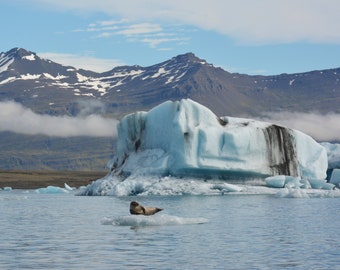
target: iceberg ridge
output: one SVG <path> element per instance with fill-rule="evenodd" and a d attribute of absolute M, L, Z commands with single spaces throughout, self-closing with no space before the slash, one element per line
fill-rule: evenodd
<path fill-rule="evenodd" d="M 111 172 L 104 180 L 108 183 L 94 184 L 85 191 L 88 195 L 99 195 L 104 190 L 108 191 L 108 186 L 117 187 L 116 182 L 129 178 L 129 182 L 134 175 L 143 175 L 164 177 L 169 176 L 189 178 L 233 180 L 256 179 L 264 179 L 270 176 L 283 175 L 301 178 L 325 179 L 328 162 L 326 149 L 309 136 L 299 131 L 265 122 L 242 118 L 228 117 L 217 117 L 212 111 L 198 103 L 188 99 L 175 102 L 168 101 L 159 105 L 147 112 L 138 112 L 125 116 L 118 125 L 118 138 L 116 155 L 112 163 Z M 112 194 L 120 194 L 117 190 Z M 141 187 L 146 188 L 142 182 Z"/>

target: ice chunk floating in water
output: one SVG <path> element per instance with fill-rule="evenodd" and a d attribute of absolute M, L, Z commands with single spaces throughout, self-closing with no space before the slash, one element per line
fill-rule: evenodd
<path fill-rule="evenodd" d="M 70 187 L 67 183 L 64 183 L 64 188 L 69 191 L 71 191 L 75 189 L 75 188 Z"/>
<path fill-rule="evenodd" d="M 340 186 L 340 169 L 334 169 L 331 176 L 330 183 L 334 184 L 335 185 Z"/>
<path fill-rule="evenodd" d="M 266 184 L 268 187 L 281 188 L 286 187 L 284 188 L 307 189 L 311 189 L 309 188 L 318 189 L 331 190 L 335 188 L 335 185 L 331 183 L 327 183 L 326 180 L 322 179 L 302 179 L 290 176 L 278 175 L 277 176 L 267 177 L 265 180 Z"/>
<path fill-rule="evenodd" d="M 44 188 L 40 188 L 36 189 L 36 193 L 45 194 L 53 194 L 68 193 L 69 191 L 67 189 L 58 187 L 56 186 L 48 186 Z"/>
<path fill-rule="evenodd" d="M 202 179 L 187 178 L 150 176 L 134 175 L 128 177 L 123 181 L 119 178 L 113 175 L 114 176 L 108 176 L 94 182 L 85 189 L 80 191 L 80 195 L 109 195 L 113 196 L 146 195 L 220 195 L 232 192 L 232 193 L 243 191 L 242 186 L 227 183 L 224 181 L 220 181 L 216 180 L 206 181 Z"/>
<path fill-rule="evenodd" d="M 247 119 L 228 117 L 219 118 L 207 108 L 189 99 L 175 102 L 168 101 L 154 108 L 148 112 L 138 112 L 125 116 L 120 122 L 118 126 L 117 152 L 112 164 L 111 174 L 87 187 L 82 194 L 87 195 L 114 195 L 161 194 L 168 186 L 162 177 L 171 175 L 178 180 L 172 183 L 171 190 L 178 194 L 186 191 L 191 179 L 219 179 L 231 181 L 249 179 L 262 179 L 262 185 L 265 177 L 276 175 L 285 175 L 300 178 L 325 179 L 328 162 L 326 149 L 309 136 L 298 131 L 264 122 Z M 238 192 L 243 188 L 238 187 L 215 185 L 215 188 L 204 183 L 200 182 L 200 188 L 212 191 L 223 190 L 230 192 Z M 137 182 L 143 175 L 145 180 L 150 176 L 158 176 L 159 181 Z M 188 193 L 202 194 L 201 190 L 193 190 Z"/>
<path fill-rule="evenodd" d="M 142 226 L 154 226 L 175 225 L 179 225 L 198 224 L 207 223 L 209 219 L 201 218 L 189 218 L 174 216 L 163 214 L 159 214 L 152 216 L 122 216 L 114 218 L 105 218 L 100 222 L 104 225 L 125 226 L 137 227 Z"/>

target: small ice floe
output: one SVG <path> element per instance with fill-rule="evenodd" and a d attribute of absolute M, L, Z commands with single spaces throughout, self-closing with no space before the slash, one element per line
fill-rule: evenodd
<path fill-rule="evenodd" d="M 265 179 L 266 184 L 268 187 L 279 188 L 287 187 L 288 188 L 300 188 L 302 184 L 301 185 L 300 180 L 301 179 L 290 176 L 282 175 L 278 175 L 274 176 L 268 177 Z"/>
<path fill-rule="evenodd" d="M 265 179 L 266 184 L 268 187 L 277 188 L 282 188 L 303 189 L 316 189 L 331 190 L 335 188 L 335 185 L 331 183 L 326 182 L 326 180 L 322 179 L 302 179 L 295 177 L 283 175 L 278 175 L 276 176 L 272 176 Z"/>
<path fill-rule="evenodd" d="M 311 188 L 316 189 L 318 189 L 331 190 L 335 188 L 335 185 L 331 183 L 327 183 L 325 180 L 315 179 L 308 179 L 309 183 L 311 184 Z"/>
<path fill-rule="evenodd" d="M 157 226 L 178 225 L 201 224 L 208 222 L 208 219 L 202 218 L 189 218 L 174 216 L 163 214 L 149 216 L 139 215 L 123 216 L 112 218 L 104 218 L 100 223 L 104 225 L 123 226 L 139 227 L 140 226 Z"/>
<path fill-rule="evenodd" d="M 296 177 L 281 175 L 265 178 L 266 186 L 275 189 L 279 189 L 279 191 L 275 193 L 275 197 L 280 198 L 301 198 L 324 197 L 340 197 L 340 191 L 335 184 L 328 182 L 324 179 L 301 179 Z"/>
<path fill-rule="evenodd" d="M 72 191 L 76 189 L 77 188 L 73 188 L 71 187 L 66 183 L 64 183 L 64 188 L 69 191 Z"/>
<path fill-rule="evenodd" d="M 6 186 L 8 187 L 4 187 L 3 190 L 6 191 L 12 191 L 12 187 Z"/>

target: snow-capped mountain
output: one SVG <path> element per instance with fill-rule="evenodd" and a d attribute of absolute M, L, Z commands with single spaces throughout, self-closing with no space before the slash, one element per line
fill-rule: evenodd
<path fill-rule="evenodd" d="M 192 54 L 181 55 L 162 63 L 150 67 L 130 66 L 117 67 L 107 72 L 97 73 L 71 67 L 66 67 L 48 60 L 42 59 L 34 53 L 20 48 L 15 48 L 0 55 L 0 92 L 2 97 L 18 101 L 38 112 L 57 114 L 63 114 L 67 112 L 62 108 L 69 108 L 67 113 L 71 114 L 76 113 L 70 109 L 75 100 L 80 98 L 99 99 L 107 104 L 109 108 L 113 108 L 119 114 L 140 109 L 148 108 L 166 99 L 176 99 L 191 92 L 189 88 L 183 92 L 183 82 L 203 65 L 209 65 L 203 60 L 199 59 Z M 39 109 L 34 105 L 40 102 Z M 122 112 L 120 107 L 124 107 Z"/>
<path fill-rule="evenodd" d="M 53 114 L 77 114 L 76 100 L 83 99 L 99 99 L 107 105 L 109 114 L 121 115 L 138 110 L 146 110 L 166 100 L 178 100 L 184 98 L 191 98 L 210 108 L 218 115 L 237 115 L 241 114 L 256 115 L 263 111 L 288 110 L 304 111 L 317 110 L 322 112 L 339 111 L 340 91 L 340 69 L 334 69 L 295 74 L 284 74 L 273 76 L 251 76 L 243 74 L 231 73 L 216 67 L 190 53 L 179 55 L 167 61 L 147 67 L 135 66 L 120 66 L 106 72 L 100 73 L 64 66 L 49 60 L 43 59 L 34 53 L 20 48 L 15 48 L 7 52 L 0 54 L 0 100 L 9 99 L 18 101 L 37 112 Z"/>

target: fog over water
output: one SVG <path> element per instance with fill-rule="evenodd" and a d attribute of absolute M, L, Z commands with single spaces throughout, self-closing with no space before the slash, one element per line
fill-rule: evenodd
<path fill-rule="evenodd" d="M 38 114 L 18 103 L 13 101 L 0 102 L 0 131 L 8 131 L 31 135 L 41 134 L 50 136 L 67 137 L 74 136 L 115 137 L 117 134 L 116 125 L 119 120 L 104 117 L 105 109 L 100 101 L 88 102 L 79 101 L 78 105 L 79 109 L 78 115 L 73 117 L 69 116 L 52 116 L 44 114 Z M 340 141 L 340 114 L 335 113 L 321 114 L 317 112 L 309 113 L 292 112 L 266 113 L 259 119 L 299 130 L 311 136 L 318 141 Z"/>
<path fill-rule="evenodd" d="M 336 113 L 321 114 L 317 112 L 306 113 L 298 112 L 276 112 L 274 113 L 267 113 L 261 120 L 270 122 L 289 127 L 295 129 L 299 130 L 311 136 L 315 139 L 319 141 L 340 141 L 340 114 Z"/>
<path fill-rule="evenodd" d="M 101 115 L 101 108 L 92 103 L 92 107 L 80 102 L 80 111 L 77 116 L 53 116 L 45 114 L 38 114 L 18 103 L 13 101 L 8 101 L 4 102 L 0 102 L 0 131 L 9 131 L 29 135 L 35 135 L 40 134 L 50 136 L 64 137 L 81 136 L 106 137 L 112 137 L 116 136 L 116 128 L 117 120 L 110 118 L 106 118 Z M 96 114 L 91 112 L 96 109 Z"/>

